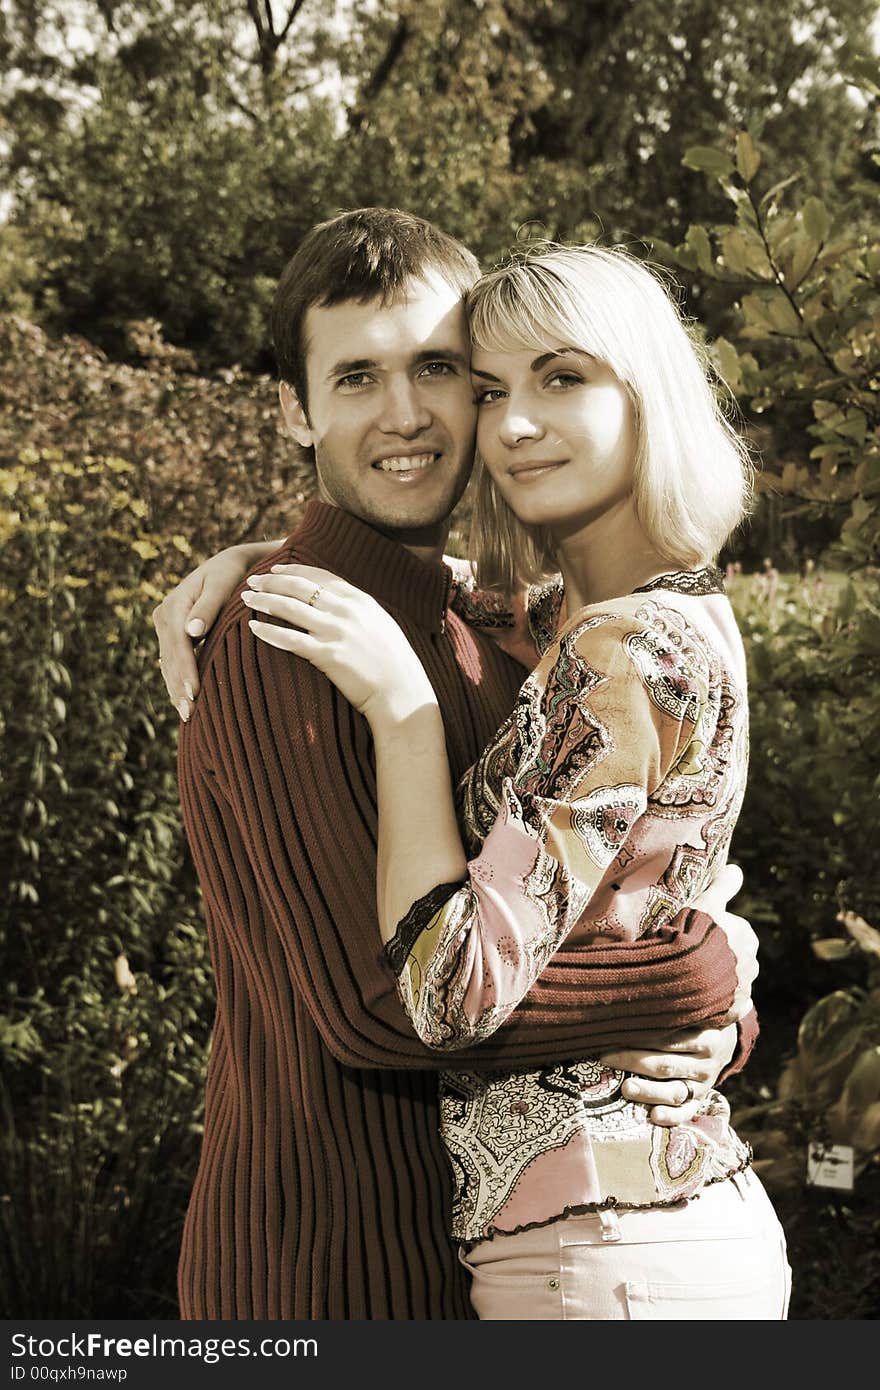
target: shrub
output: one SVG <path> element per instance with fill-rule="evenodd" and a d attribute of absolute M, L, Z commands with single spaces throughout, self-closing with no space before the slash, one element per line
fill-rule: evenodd
<path fill-rule="evenodd" d="M 876 390 L 880 358 L 880 247 L 874 229 L 833 215 L 816 197 L 800 193 L 796 176 L 773 181 L 748 133 L 740 132 L 733 152 L 694 148 L 685 162 L 714 178 L 734 208 L 734 220 L 709 228 L 692 225 L 682 246 L 657 248 L 707 286 L 721 287 L 731 300 L 729 337 L 714 344 L 716 360 L 762 443 L 765 465 L 758 484 L 779 498 L 790 518 L 824 523 L 834 538 L 824 558 L 834 584 L 787 580 L 771 610 L 742 585 L 734 594 L 749 657 L 752 742 L 749 785 L 732 852 L 746 870 L 745 912 L 760 930 L 763 966 L 755 993 L 766 1023 L 763 1050 L 734 1091 L 744 1102 L 734 1116 L 739 1129 L 751 1139 L 787 1230 L 795 1274 L 792 1316 L 815 1318 L 867 1317 L 876 1309 L 878 1283 L 876 1198 L 880 1187 L 877 996 L 865 960 L 820 944 L 836 922 L 880 921 L 880 886 L 876 870 L 876 810 L 880 773 L 880 422 Z M 856 1150 L 856 1184 L 850 1195 L 805 1186 L 808 1142 L 845 1142 Z M 837 958 L 838 988 L 829 990 L 828 969 L 816 966 L 815 955 Z M 795 1041 L 789 1029 L 807 1005 Z M 755 1093 L 755 1078 L 763 1073 L 771 1079 Z"/>
<path fill-rule="evenodd" d="M 277 436 L 271 387 L 267 381 L 193 377 L 179 357 L 165 357 L 150 324 L 135 330 L 154 360 L 150 370 L 114 366 L 76 339 L 55 344 L 20 320 L 5 320 L 0 331 L 5 354 L 0 375 L 0 866 L 0 1301 L 8 1317 L 175 1316 L 174 1275 L 182 1218 L 197 1159 L 213 993 L 200 903 L 180 831 L 175 771 L 176 720 L 159 675 L 149 614 L 156 600 L 191 562 L 187 532 L 198 531 L 208 548 L 260 517 L 280 533 L 297 518 L 281 519 L 277 497 L 308 488 L 309 477 Z"/>

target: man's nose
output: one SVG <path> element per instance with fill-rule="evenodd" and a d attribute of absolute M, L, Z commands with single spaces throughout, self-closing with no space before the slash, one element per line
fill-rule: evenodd
<path fill-rule="evenodd" d="M 417 384 L 407 378 L 389 383 L 383 398 L 381 426 L 384 432 L 396 434 L 402 437 L 412 437 L 428 427 L 432 419 L 432 415 L 427 403 Z"/>

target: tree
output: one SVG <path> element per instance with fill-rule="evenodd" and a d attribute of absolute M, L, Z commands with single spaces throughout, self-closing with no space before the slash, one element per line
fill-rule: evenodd
<path fill-rule="evenodd" d="M 394 203 L 436 220 L 492 262 L 528 223 L 559 239 L 679 239 L 690 225 L 723 215 L 719 191 L 682 173 L 679 150 L 748 127 L 774 158 L 808 140 L 819 195 L 873 174 L 868 158 L 874 137 L 873 109 L 855 103 L 836 71 L 842 55 L 867 49 L 871 0 L 841 0 L 834 6 L 782 0 L 771 15 L 755 0 L 390 0 L 354 0 L 335 9 L 304 0 L 81 0 L 76 30 L 60 4 L 4 0 L 0 41 L 10 74 L 0 92 L 0 125 L 14 197 L 12 222 L 22 241 L 4 253 L 21 264 L 36 311 L 47 324 L 87 333 L 115 352 L 123 351 L 125 319 L 159 317 L 170 340 L 197 350 L 202 361 L 266 365 L 266 311 L 272 283 L 308 225 L 347 206 Z M 727 308 L 724 299 L 707 303 L 713 323 Z"/>
<path fill-rule="evenodd" d="M 266 346 L 266 310 L 276 273 L 299 236 L 323 211 L 336 186 L 336 102 L 312 89 L 324 73 L 330 48 L 325 24 L 314 4 L 310 13 L 300 0 L 274 20 L 272 3 L 221 5 L 214 0 L 150 0 L 145 4 L 86 4 L 82 11 L 88 27 L 71 38 L 63 10 L 13 3 L 4 38 L 17 74 L 3 101 L 15 198 L 13 220 L 43 270 L 34 297 L 38 311 L 52 325 L 74 329 L 118 353 L 124 352 L 126 320 L 158 316 L 171 339 L 199 350 L 207 360 L 259 362 Z"/>
<path fill-rule="evenodd" d="M 560 240 L 602 234 L 629 240 L 662 231 L 667 238 L 682 236 L 691 222 L 723 215 L 719 194 L 682 174 L 680 152 L 690 144 L 710 144 L 745 127 L 761 137 L 770 158 L 784 160 L 807 140 L 818 193 L 844 188 L 864 163 L 875 129 L 871 110 L 854 102 L 838 72 L 844 54 L 870 51 L 869 31 L 876 9 L 868 0 L 846 0 L 834 6 L 786 0 L 769 15 L 759 0 L 591 0 L 482 0 L 476 4 L 455 0 L 402 0 L 366 31 L 372 68 L 382 50 L 394 59 L 379 90 L 364 90 L 357 129 L 371 136 L 359 186 L 365 196 L 388 186 L 401 202 L 434 210 L 446 226 L 468 236 L 483 256 L 495 255 L 508 244 L 521 222 L 535 221 Z"/>

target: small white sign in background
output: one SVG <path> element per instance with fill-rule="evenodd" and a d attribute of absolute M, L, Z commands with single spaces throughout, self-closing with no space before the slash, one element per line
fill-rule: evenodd
<path fill-rule="evenodd" d="M 807 1159 L 807 1181 L 809 1185 L 852 1191 L 854 1183 L 854 1151 L 852 1147 L 843 1145 L 824 1145 L 814 1142 L 809 1145 Z"/>

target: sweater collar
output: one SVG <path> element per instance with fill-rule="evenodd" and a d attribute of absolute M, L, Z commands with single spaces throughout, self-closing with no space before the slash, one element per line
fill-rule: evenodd
<path fill-rule="evenodd" d="M 436 633 L 444 631 L 452 574 L 443 562 L 426 563 L 413 556 L 406 548 L 340 508 L 314 499 L 307 503 L 300 524 L 288 541 L 301 561 L 328 569 L 370 594 L 386 608 L 400 611 L 418 625 Z"/>

